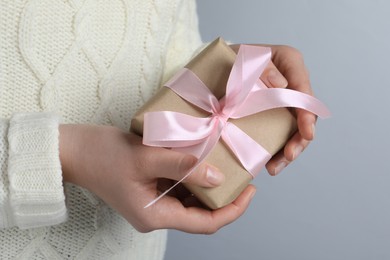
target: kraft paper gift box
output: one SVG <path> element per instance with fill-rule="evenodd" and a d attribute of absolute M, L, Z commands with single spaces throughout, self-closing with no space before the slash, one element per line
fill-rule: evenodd
<path fill-rule="evenodd" d="M 205 162 L 215 166 L 225 175 L 225 180 L 222 185 L 214 188 L 205 188 L 188 184 L 184 184 L 196 197 L 211 209 L 216 209 L 224 206 L 232 202 L 246 188 L 253 178 L 243 167 L 222 140 L 219 141 L 210 154 L 206 157 Z M 228 119 L 263 147 L 272 155 L 278 152 L 296 130 L 296 119 L 287 108 L 276 108 L 238 119 Z M 211 43 L 198 55 L 189 62 L 185 67 L 189 69 L 198 76 L 218 99 L 222 98 L 225 95 L 226 85 L 230 72 L 236 56 L 235 52 L 220 38 Z M 173 111 L 204 118 L 210 116 L 210 114 L 191 104 L 180 97 L 167 87 L 162 87 L 157 94 L 148 101 L 136 114 L 133 118 L 131 124 L 131 131 L 142 136 L 143 130 L 144 114 L 148 112 L 157 111 Z"/>

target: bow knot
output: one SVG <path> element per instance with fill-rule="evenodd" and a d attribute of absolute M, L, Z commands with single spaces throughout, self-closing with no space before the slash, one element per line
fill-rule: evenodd
<path fill-rule="evenodd" d="M 227 123 L 229 119 L 229 116 L 226 115 L 222 112 L 218 113 L 213 113 L 212 117 L 213 119 L 217 119 L 222 126 L 223 126 L 224 128 Z"/>

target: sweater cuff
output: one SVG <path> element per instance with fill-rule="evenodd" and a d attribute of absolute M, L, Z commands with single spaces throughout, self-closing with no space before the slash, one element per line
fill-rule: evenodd
<path fill-rule="evenodd" d="M 59 120 L 56 115 L 49 113 L 22 113 L 14 115 L 11 119 L 8 134 L 9 151 L 8 164 L 9 189 L 10 205 L 13 212 L 14 221 L 15 225 L 21 228 L 31 228 L 58 224 L 65 221 L 67 216 L 64 191 L 63 187 L 61 165 L 59 157 L 59 129 L 58 131 Z"/>
<path fill-rule="evenodd" d="M 12 221 L 13 219 L 12 215 L 10 214 L 9 203 L 8 180 L 7 170 L 8 154 L 8 138 L 7 140 L 8 132 L 9 120 L 4 119 L 0 119 L 0 228 L 10 227 L 14 225 Z"/>

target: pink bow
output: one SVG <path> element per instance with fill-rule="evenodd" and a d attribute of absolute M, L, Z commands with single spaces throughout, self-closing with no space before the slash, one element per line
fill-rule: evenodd
<path fill-rule="evenodd" d="M 165 85 L 187 101 L 212 114 L 206 118 L 200 118 L 180 113 L 168 111 L 150 112 L 145 114 L 143 143 L 150 146 L 169 147 L 177 151 L 193 154 L 198 160 L 194 167 L 178 182 L 145 207 L 152 205 L 191 174 L 198 165 L 203 162 L 221 137 L 239 160 L 244 168 L 254 177 L 259 173 L 272 156 L 265 149 L 240 129 L 233 124 L 228 122 L 229 118 L 237 119 L 270 109 L 284 107 L 293 107 L 305 109 L 323 118 L 328 117 L 330 113 L 324 104 L 312 96 L 296 91 L 287 89 L 267 88 L 259 79 L 271 58 L 271 48 L 245 45 L 241 45 L 227 83 L 225 97 L 218 100 L 198 77 L 191 71 L 185 68 L 180 71 Z"/>

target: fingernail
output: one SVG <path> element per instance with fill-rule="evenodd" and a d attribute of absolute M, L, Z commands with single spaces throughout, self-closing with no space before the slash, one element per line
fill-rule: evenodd
<path fill-rule="evenodd" d="M 275 168 L 274 175 L 276 175 L 280 173 L 287 165 L 288 164 L 284 161 L 280 161 L 282 162 L 279 162 Z"/>
<path fill-rule="evenodd" d="M 287 87 L 288 83 L 287 81 L 280 73 L 273 69 L 271 69 L 268 74 L 268 79 L 270 83 L 271 83 L 273 87 L 283 88 Z"/>
<path fill-rule="evenodd" d="M 293 155 L 293 160 L 294 160 L 300 155 L 303 150 L 303 146 L 299 145 L 298 145 L 294 148 Z"/>
<path fill-rule="evenodd" d="M 216 186 L 220 185 L 224 180 L 224 175 L 216 169 L 211 167 L 208 167 L 206 177 L 208 182 L 213 185 Z"/>
<path fill-rule="evenodd" d="M 313 123 L 311 127 L 312 129 L 312 138 L 316 137 L 315 136 L 315 124 Z"/>

